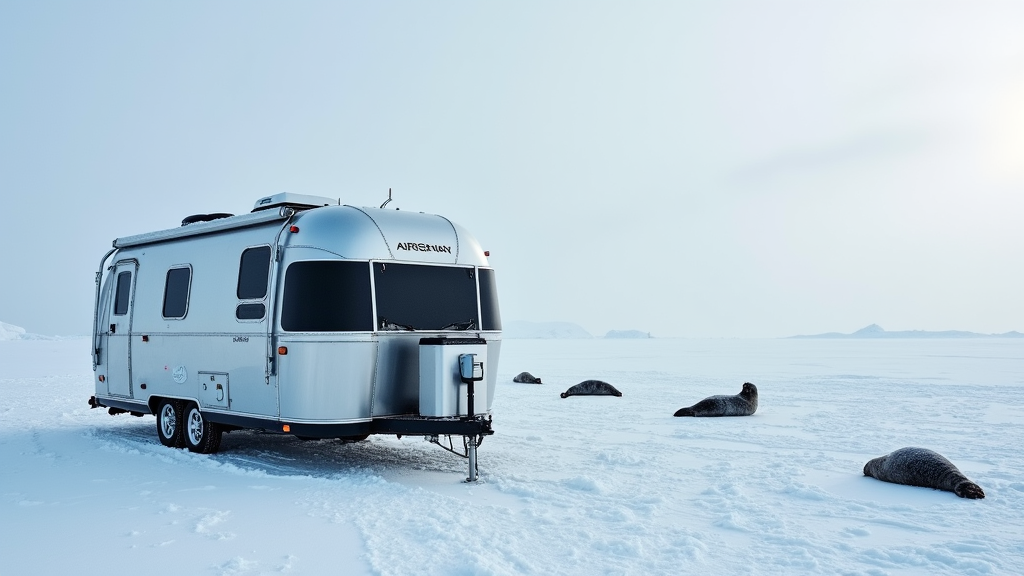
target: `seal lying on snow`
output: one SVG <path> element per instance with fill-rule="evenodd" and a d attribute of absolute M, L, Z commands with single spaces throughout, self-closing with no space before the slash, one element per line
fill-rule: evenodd
<path fill-rule="evenodd" d="M 743 384 L 741 392 L 736 396 L 719 395 L 708 397 L 689 407 L 682 408 L 675 412 L 674 416 L 678 417 L 685 416 L 706 417 L 729 416 L 743 416 L 755 414 L 758 404 L 758 393 L 756 387 L 748 382 Z"/>
<path fill-rule="evenodd" d="M 961 498 L 980 499 L 986 497 L 981 487 L 971 481 L 961 473 L 959 469 L 943 456 L 931 450 L 914 447 L 905 447 L 884 456 L 872 459 L 865 464 L 863 471 L 864 475 L 888 482 L 913 486 L 933 488 L 952 492 Z"/>
<path fill-rule="evenodd" d="M 541 384 L 541 378 L 532 376 L 529 372 L 522 372 L 513 378 L 513 382 L 520 383 L 530 383 Z"/>
<path fill-rule="evenodd" d="M 561 398 L 565 398 L 569 396 L 580 395 L 609 395 L 621 397 L 622 393 L 613 386 L 605 382 L 598 380 L 586 380 L 572 387 L 560 394 Z"/>

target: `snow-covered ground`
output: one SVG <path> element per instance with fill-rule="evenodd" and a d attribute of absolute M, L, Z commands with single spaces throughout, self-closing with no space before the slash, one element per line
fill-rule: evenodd
<path fill-rule="evenodd" d="M 0 575 L 12 574 L 684 574 L 1024 574 L 1024 341 L 1004 339 L 938 340 L 589 340 L 507 340 L 503 345 L 493 435 L 480 448 L 480 483 L 464 484 L 465 462 L 418 438 L 373 437 L 363 443 L 304 442 L 291 437 L 251 432 L 226 434 L 220 454 L 206 456 L 165 448 L 157 442 L 153 417 L 112 416 L 86 406 L 92 384 L 87 340 L 0 341 Z M 987 492 L 985 500 L 967 501 L 947 492 L 884 483 L 861 475 L 863 462 L 902 446 L 923 446 L 944 454 Z M 672 418 L 673 411 L 711 394 L 736 394 L 745 380 L 757 384 L 761 403 L 753 417 L 718 419 Z M 588 378 L 604 379 L 623 391 L 623 397 L 558 398 L 559 391 Z M 514 384 L 511 377 L 524 370 L 544 378 L 544 385 Z"/>

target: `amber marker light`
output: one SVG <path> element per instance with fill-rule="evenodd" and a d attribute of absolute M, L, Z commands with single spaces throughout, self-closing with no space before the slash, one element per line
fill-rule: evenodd
<path fill-rule="evenodd" d="M 287 355 L 288 351 L 287 347 L 285 346 L 280 346 L 278 349 L 278 354 L 281 355 Z"/>
<path fill-rule="evenodd" d="M 290 432 L 290 425 L 284 424 L 282 430 L 283 428 L 283 432 Z"/>

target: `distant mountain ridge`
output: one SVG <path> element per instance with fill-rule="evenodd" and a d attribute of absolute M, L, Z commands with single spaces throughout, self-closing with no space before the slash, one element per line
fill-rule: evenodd
<path fill-rule="evenodd" d="M 503 324 L 503 338 L 508 339 L 591 339 L 595 337 L 579 325 L 569 322 L 544 322 L 510 321 Z M 611 330 L 602 338 L 621 339 L 632 339 L 651 338 L 650 333 L 637 330 Z"/>
<path fill-rule="evenodd" d="M 925 339 L 936 338 L 1024 338 L 1024 333 L 1014 331 L 998 334 L 985 334 L 966 331 L 951 330 L 947 331 L 926 331 L 922 330 L 900 331 L 887 331 L 876 324 L 872 324 L 852 333 L 842 333 L 834 332 L 812 335 L 802 335 L 790 336 L 789 338 L 818 339 L 832 339 L 845 338 L 856 339 L 913 338 Z"/>

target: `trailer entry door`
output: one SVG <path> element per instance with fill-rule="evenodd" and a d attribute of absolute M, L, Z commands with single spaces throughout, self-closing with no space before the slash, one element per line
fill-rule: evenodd
<path fill-rule="evenodd" d="M 117 263 L 114 272 L 114 288 L 109 296 L 112 300 L 108 309 L 112 312 L 107 319 L 106 343 L 107 359 L 106 381 L 108 394 L 126 397 L 133 397 L 133 390 L 131 376 L 131 337 L 135 284 L 137 265 L 135 261 Z"/>

